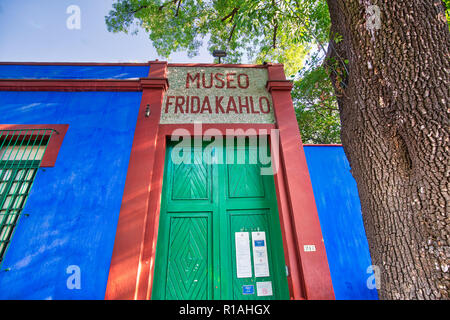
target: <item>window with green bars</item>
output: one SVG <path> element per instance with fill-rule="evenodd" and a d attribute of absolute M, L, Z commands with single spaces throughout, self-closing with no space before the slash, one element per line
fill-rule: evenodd
<path fill-rule="evenodd" d="M 18 223 L 36 175 L 51 136 L 55 130 L 53 129 L 30 129 L 26 130 L 0 130 L 0 265 L 2 264 L 16 227 Z"/>

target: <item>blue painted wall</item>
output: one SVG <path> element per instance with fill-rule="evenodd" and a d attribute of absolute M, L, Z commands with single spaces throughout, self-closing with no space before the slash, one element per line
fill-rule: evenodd
<path fill-rule="evenodd" d="M 10 268 L 10 272 L 0 271 L 0 299 L 103 299 L 105 291 L 128 164 L 142 92 L 0 92 L 0 124 L 41 124 L 46 123 L 70 125 L 60 150 L 55 167 L 39 170 L 24 210 L 30 217 L 22 216 L 0 270 Z M 70 275 L 65 272 L 69 265 L 78 265 L 81 271 L 81 290 L 68 290 L 66 283 Z"/>
<path fill-rule="evenodd" d="M 367 279 L 372 275 L 366 272 L 368 267 L 372 265 L 365 231 L 362 220 L 360 203 L 356 183 L 350 172 L 350 167 L 342 147 L 326 146 L 305 146 L 304 148 L 318 212 L 327 254 L 336 299 L 378 299 L 377 290 L 367 288 Z"/>
<path fill-rule="evenodd" d="M 124 65 L 126 66 L 114 65 L 99 66 L 93 65 L 88 66 L 72 65 L 0 65 L 0 79 L 125 79 L 147 77 L 149 72 L 149 66 L 136 66 Z"/>
<path fill-rule="evenodd" d="M 105 291 L 128 163 L 141 96 L 141 92 L 0 92 L 0 124 L 36 124 L 49 123 L 70 125 L 54 167 L 39 170 L 24 211 L 31 216 L 20 219 L 10 246 L 0 270 L 0 299 L 103 299 Z M 377 292 L 367 288 L 366 282 L 370 275 L 366 271 L 371 261 L 361 215 L 361 211 L 357 189 L 342 147 L 306 147 L 305 151 L 324 238 L 336 299 L 377 299 Z M 81 79 L 121 79 L 147 77 L 148 66 L 0 66 L 0 78 Z M 67 281 L 70 276 L 66 271 L 70 265 L 79 266 L 81 273 L 81 290 L 68 290 Z"/>

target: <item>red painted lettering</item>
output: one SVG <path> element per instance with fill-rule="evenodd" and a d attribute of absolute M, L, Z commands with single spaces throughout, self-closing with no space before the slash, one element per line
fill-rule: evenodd
<path fill-rule="evenodd" d="M 194 82 L 196 79 L 197 84 L 197 88 L 200 88 L 200 74 L 198 73 L 197 72 L 193 78 L 190 74 L 191 73 L 187 73 L 186 82 L 186 88 L 190 88 L 190 81 Z"/>
<path fill-rule="evenodd" d="M 191 113 L 199 113 L 200 111 L 200 98 L 197 96 L 192 96 L 191 99 Z M 194 101 L 196 101 L 196 108 L 194 108 Z"/>
<path fill-rule="evenodd" d="M 239 74 L 237 80 L 238 80 L 238 84 L 239 88 L 244 89 L 245 89 L 249 87 L 249 78 L 247 74 Z M 241 77 L 243 77 L 245 78 L 244 81 L 241 81 Z"/>
<path fill-rule="evenodd" d="M 226 76 L 227 84 L 227 88 L 236 88 L 236 86 L 232 86 L 231 83 L 236 80 L 235 79 L 233 76 L 237 74 L 235 73 L 227 73 Z"/>
<path fill-rule="evenodd" d="M 225 113 L 225 112 L 222 105 L 221 104 L 222 101 L 224 97 L 222 96 L 219 97 L 217 96 L 215 97 L 216 107 L 215 112 L 218 113 L 219 113 L 219 109 L 220 109 L 221 113 Z"/>
<path fill-rule="evenodd" d="M 259 114 L 260 112 L 256 110 L 254 110 L 254 105 L 253 98 L 251 95 L 250 97 L 251 113 L 255 114 Z"/>
<path fill-rule="evenodd" d="M 165 113 L 168 113 L 169 106 L 173 104 L 170 102 L 171 97 L 172 98 L 176 98 L 173 96 L 167 96 L 165 109 Z"/>
<path fill-rule="evenodd" d="M 223 80 L 224 74 L 220 73 L 216 73 L 218 74 L 215 74 L 215 79 L 220 82 L 220 84 L 219 86 L 216 82 L 215 87 L 218 88 L 224 88 L 225 86 L 225 81 Z"/>
<path fill-rule="evenodd" d="M 245 108 L 246 108 L 247 111 L 245 112 L 249 113 L 249 108 L 248 97 L 245 97 L 245 104 L 242 104 L 242 98 L 240 97 L 238 97 L 239 105 L 239 112 L 242 113 L 243 113 L 242 109 Z"/>
<path fill-rule="evenodd" d="M 213 85 L 213 73 L 210 73 L 210 82 L 208 87 L 206 84 L 205 77 L 205 73 L 202 73 L 202 84 L 204 88 L 211 88 Z"/>
<path fill-rule="evenodd" d="M 259 106 L 262 113 L 266 113 L 266 114 L 270 112 L 270 102 L 268 98 L 263 96 L 264 97 L 260 97 L 259 102 Z M 265 110 L 263 109 L 263 105 L 262 101 L 265 100 L 267 105 L 267 110 Z"/>
<path fill-rule="evenodd" d="M 200 112 L 200 113 L 204 113 L 205 110 L 208 110 L 210 114 L 211 112 L 212 114 L 212 111 L 210 103 L 208 96 L 205 96 L 204 100 L 203 101 L 202 108 Z M 207 104 L 207 108 L 205 107 Z"/>
<path fill-rule="evenodd" d="M 230 95 L 229 100 L 227 106 L 226 114 L 227 113 L 231 112 L 229 111 L 234 111 L 236 113 L 238 112 L 236 106 L 236 104 L 233 97 L 231 96 Z M 232 109 L 231 106 L 231 105 L 233 105 Z"/>
<path fill-rule="evenodd" d="M 180 112 L 180 113 L 184 113 L 183 106 L 185 102 L 185 97 L 183 96 L 177 96 L 175 102 L 175 113 L 177 113 L 179 108 Z"/>

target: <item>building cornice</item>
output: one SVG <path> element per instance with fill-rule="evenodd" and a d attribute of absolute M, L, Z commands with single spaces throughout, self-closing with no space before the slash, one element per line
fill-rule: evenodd
<path fill-rule="evenodd" d="M 98 79 L 94 80 L 72 79 L 0 79 L 0 91 L 67 91 L 71 92 L 86 91 L 142 91 L 143 89 L 154 88 L 166 90 L 169 87 L 167 78 L 138 78 L 140 79 L 126 80 L 118 80 Z"/>

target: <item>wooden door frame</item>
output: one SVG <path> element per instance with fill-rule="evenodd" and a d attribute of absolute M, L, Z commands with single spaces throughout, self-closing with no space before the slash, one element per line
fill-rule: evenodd
<path fill-rule="evenodd" d="M 226 137 L 227 130 L 233 129 L 236 133 L 235 137 L 244 137 L 253 136 L 260 130 L 267 131 L 267 135 L 270 146 L 271 130 L 276 129 L 275 125 L 271 124 L 248 125 L 234 124 L 205 124 L 201 125 L 201 129 L 192 124 L 181 125 L 177 124 L 165 124 L 160 126 L 159 137 L 159 145 L 163 145 L 162 152 L 158 154 L 158 158 L 155 163 L 163 162 L 163 166 L 157 172 L 160 174 L 155 175 L 155 179 L 163 181 L 159 188 L 150 200 L 150 207 L 156 209 L 149 212 L 155 212 L 154 219 L 150 221 L 146 228 L 152 228 L 153 237 L 150 242 L 145 241 L 145 243 L 152 243 L 155 247 L 151 259 L 151 265 L 155 265 L 157 256 L 156 253 L 157 242 L 159 238 L 161 206 L 165 205 L 160 203 L 164 198 L 164 186 L 165 178 L 167 161 L 167 142 L 170 138 L 175 130 L 183 130 L 185 133 L 182 139 L 203 138 L 209 129 L 214 129 L 219 130 L 223 137 Z M 287 246 L 283 232 L 281 229 L 281 221 L 276 225 L 270 227 L 272 239 L 272 243 L 276 243 L 278 248 L 279 242 L 278 238 L 281 233 L 281 243 L 283 246 L 283 253 L 284 263 L 287 265 L 285 254 Z M 273 274 L 272 277 L 280 287 L 284 287 L 281 283 L 284 272 L 284 264 L 281 269 L 272 249 L 272 264 L 275 269 L 282 272 L 282 276 Z M 277 201 L 273 208 L 268 208 L 269 211 L 275 210 L 278 214 L 278 219 L 280 220 L 280 212 Z M 267 186 L 268 190 L 276 197 L 276 187 L 274 183 L 273 186 Z M 151 282 L 151 286 L 148 290 L 148 300 L 152 295 L 153 279 L 149 279 Z M 221 294 L 221 287 L 213 289 L 213 295 Z M 154 275 L 157 270 L 150 270 L 150 275 Z M 202 141 L 203 146 L 209 143 L 206 141 Z M 271 154 L 276 151 L 271 147 Z M 223 141 L 223 148 L 227 142 Z M 159 207 L 152 207 L 152 205 L 159 205 Z M 274 218 L 268 216 L 269 221 Z M 215 272 L 219 272 L 214 265 Z M 144 245 L 144 250 L 148 250 Z M 260 135 L 256 134 L 257 138 Z M 214 170 L 220 170 L 219 168 Z M 163 152 L 163 157 L 161 158 Z"/>

